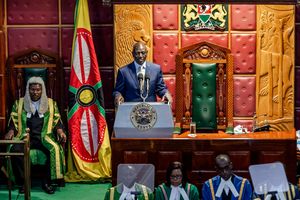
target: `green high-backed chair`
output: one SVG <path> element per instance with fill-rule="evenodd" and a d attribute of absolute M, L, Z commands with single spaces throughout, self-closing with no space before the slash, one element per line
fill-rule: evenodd
<path fill-rule="evenodd" d="M 229 49 L 207 42 L 203 42 L 180 49 L 176 56 L 176 109 L 175 113 L 176 123 L 180 123 L 182 129 L 188 129 L 191 121 L 196 122 L 197 132 L 216 132 L 219 130 L 231 129 L 233 125 L 233 57 Z"/>

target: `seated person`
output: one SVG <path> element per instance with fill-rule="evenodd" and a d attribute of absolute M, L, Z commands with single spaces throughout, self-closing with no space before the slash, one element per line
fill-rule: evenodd
<path fill-rule="evenodd" d="M 289 190 L 286 192 L 282 193 L 278 192 L 275 193 L 261 194 L 262 195 L 256 194 L 254 191 L 253 195 L 253 199 L 256 200 L 299 200 L 300 198 L 300 193 L 298 187 L 290 183 L 289 184 Z"/>
<path fill-rule="evenodd" d="M 162 72 L 160 66 L 154 63 L 146 62 L 146 59 L 148 51 L 146 45 L 143 43 L 139 42 L 134 44 L 132 54 L 134 58 L 133 62 L 125 66 L 120 68 L 118 71 L 115 88 L 113 94 L 115 101 L 116 108 L 121 102 L 141 102 L 143 101 L 140 94 L 140 89 L 138 76 L 141 72 L 144 78 L 147 74 L 150 79 L 149 88 L 148 98 L 144 101 L 151 102 L 156 102 L 156 94 L 164 101 L 168 101 L 172 104 L 172 96 L 168 91 L 166 86 L 163 80 Z M 144 88 L 144 84 L 142 84 L 142 88 Z M 143 92 L 144 96 L 146 96 Z"/>
<path fill-rule="evenodd" d="M 203 200 L 239 200 L 248 200 L 252 199 L 252 188 L 250 182 L 246 179 L 233 174 L 232 169 L 232 163 L 230 160 L 229 156 L 224 154 L 220 154 L 215 158 L 216 171 L 220 174 L 206 181 L 203 186 L 202 191 L 202 196 Z"/>
<path fill-rule="evenodd" d="M 156 188 L 155 193 L 155 199 L 158 200 L 199 200 L 199 194 L 198 190 L 196 186 L 187 182 L 187 180 L 186 171 L 185 171 L 182 163 L 177 161 L 169 164 L 166 174 L 166 183 L 163 183 Z"/>
<path fill-rule="evenodd" d="M 118 182 L 119 184 L 107 190 L 104 200 L 132 200 L 136 199 L 141 200 L 154 200 L 154 195 L 151 189 L 145 185 L 141 184 L 139 181 L 138 174 L 140 174 L 137 169 L 129 164 L 125 169 L 124 167 L 122 172 L 118 172 Z M 143 176 L 146 173 L 142 171 L 141 175 Z M 141 178 L 143 181 L 143 177 Z"/>
<path fill-rule="evenodd" d="M 45 86 L 41 77 L 31 77 L 27 83 L 25 96 L 14 103 L 10 117 L 8 131 L 4 138 L 11 141 L 14 137 L 22 140 L 25 136 L 25 129 L 29 129 L 30 139 L 30 149 L 37 149 L 43 152 L 47 156 L 46 165 L 47 170 L 43 179 L 43 183 L 42 187 L 46 193 L 52 194 L 55 192 L 53 187 L 51 184 L 51 180 L 59 179 L 63 179 L 65 171 L 65 160 L 63 148 L 60 143 L 66 143 L 66 136 L 63 130 L 63 127 L 57 105 L 51 98 L 47 98 Z M 24 161 L 22 156 L 12 156 L 12 167 L 16 180 L 16 184 L 21 186 L 19 190 L 20 193 L 24 193 Z M 23 152 L 23 145 L 14 144 L 10 150 L 12 152 Z"/>

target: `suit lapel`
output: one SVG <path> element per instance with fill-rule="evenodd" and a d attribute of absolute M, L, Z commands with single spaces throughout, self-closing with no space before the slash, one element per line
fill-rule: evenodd
<path fill-rule="evenodd" d="M 136 68 L 134 63 L 133 61 L 130 65 L 129 63 L 129 70 L 130 68 L 129 73 L 131 75 L 132 81 L 133 79 L 136 85 L 138 89 L 139 87 L 139 81 L 138 83 Z"/>

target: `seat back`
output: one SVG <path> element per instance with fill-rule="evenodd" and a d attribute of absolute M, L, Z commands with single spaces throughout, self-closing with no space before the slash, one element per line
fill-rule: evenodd
<path fill-rule="evenodd" d="M 216 63 L 192 63 L 192 89 L 193 87 L 192 96 L 192 121 L 196 122 L 196 127 L 203 129 L 214 130 L 217 128 L 216 111 Z"/>
<path fill-rule="evenodd" d="M 56 54 L 49 52 L 41 50 L 34 49 L 30 49 L 25 51 L 19 52 L 9 57 L 7 64 L 7 68 L 9 81 L 8 86 L 8 104 L 7 108 L 11 108 L 14 101 L 24 96 L 26 88 L 26 84 L 29 78 L 33 76 L 39 76 L 44 80 L 47 92 L 47 96 L 53 99 L 58 102 L 59 108 L 61 111 L 65 109 L 62 107 L 64 98 L 64 86 L 62 78 L 63 76 L 63 72 L 60 60 Z"/>
<path fill-rule="evenodd" d="M 176 112 L 175 110 L 176 123 L 180 123 L 183 129 L 188 129 L 191 121 L 197 122 L 196 123 L 197 130 L 207 130 L 211 131 L 231 129 L 233 125 L 233 57 L 229 49 L 207 42 L 203 42 L 180 49 L 177 54 L 176 59 Z"/>

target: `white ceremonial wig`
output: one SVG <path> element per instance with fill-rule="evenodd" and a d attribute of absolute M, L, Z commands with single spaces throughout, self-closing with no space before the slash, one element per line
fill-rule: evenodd
<path fill-rule="evenodd" d="M 24 98 L 24 108 L 26 112 L 30 113 L 34 113 L 35 111 L 35 109 L 32 103 L 31 103 L 32 101 L 30 97 L 29 90 L 30 83 L 31 84 L 40 84 L 42 87 L 42 94 L 40 100 L 40 104 L 38 112 L 40 114 L 44 114 L 48 109 L 48 98 L 47 98 L 45 85 L 43 79 L 40 77 L 31 77 L 27 82 L 25 95 Z"/>

